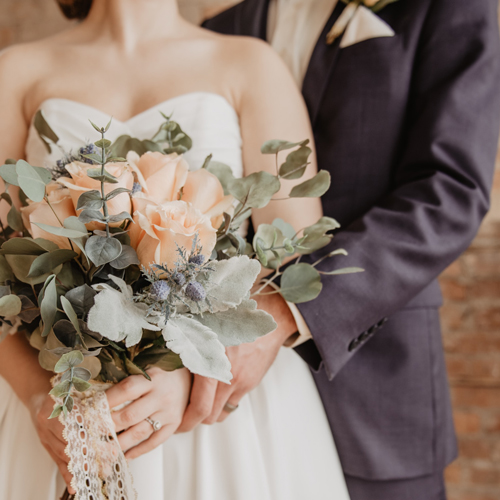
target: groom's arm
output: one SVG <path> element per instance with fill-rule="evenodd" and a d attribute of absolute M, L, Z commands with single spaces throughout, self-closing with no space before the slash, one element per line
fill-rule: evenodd
<path fill-rule="evenodd" d="M 440 0 L 432 3 L 423 31 L 414 73 L 412 98 L 409 109 L 411 124 L 404 152 L 395 173 L 394 189 L 362 217 L 337 234 L 332 243 L 332 248 L 345 248 L 349 254 L 349 265 L 365 268 L 365 273 L 323 279 L 324 289 L 317 300 L 298 306 L 315 339 L 298 348 L 313 366 L 321 359 L 331 380 L 355 352 L 375 331 L 382 321 L 403 307 L 430 283 L 469 246 L 489 206 L 489 195 L 497 147 L 500 113 L 500 53 L 498 35 L 497 0 L 473 1 Z"/>

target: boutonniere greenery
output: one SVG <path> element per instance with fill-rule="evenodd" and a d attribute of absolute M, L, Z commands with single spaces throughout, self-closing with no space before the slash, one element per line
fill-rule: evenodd
<path fill-rule="evenodd" d="M 331 44 L 344 33 L 346 29 L 360 7 L 364 7 L 376 14 L 388 5 L 399 0 L 342 0 L 347 5 L 327 35 L 327 44 Z"/>

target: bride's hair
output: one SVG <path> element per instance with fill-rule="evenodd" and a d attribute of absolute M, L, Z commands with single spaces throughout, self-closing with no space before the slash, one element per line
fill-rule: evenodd
<path fill-rule="evenodd" d="M 81 20 L 87 17 L 88 14 L 92 5 L 92 0 L 56 0 L 63 13 L 66 18 L 71 19 L 79 19 Z"/>

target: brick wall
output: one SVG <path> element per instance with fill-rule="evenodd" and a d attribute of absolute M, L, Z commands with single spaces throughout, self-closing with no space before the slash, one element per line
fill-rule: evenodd
<path fill-rule="evenodd" d="M 450 500 L 498 500 L 500 496 L 500 155 L 492 198 L 492 210 L 486 218 L 476 239 L 462 257 L 445 271 L 440 279 L 446 300 L 442 310 L 443 335 L 454 407 L 455 419 L 460 444 L 460 457 L 447 471 L 447 481 Z M 36 39 L 65 27 L 67 23 L 60 14 L 53 0 L 1 0 L 0 11 L 0 48 L 17 42 Z M 231 3 L 232 0 L 182 0 L 181 10 L 187 18 L 195 21 L 199 19 L 201 10 L 219 3 Z"/>

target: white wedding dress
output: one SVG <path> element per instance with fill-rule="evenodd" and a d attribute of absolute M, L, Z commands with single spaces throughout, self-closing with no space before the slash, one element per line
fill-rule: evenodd
<path fill-rule="evenodd" d="M 176 435 L 154 451 L 132 462 L 131 467 L 139 500 L 349 500 L 341 468 L 322 404 L 308 367 L 293 350 L 282 348 L 275 362 L 259 386 L 243 398 L 238 409 L 224 423 L 199 427 L 191 433 Z M 107 135 L 112 140 L 125 133 L 142 139 L 152 137 L 163 120 L 159 111 L 172 116 L 192 138 L 194 146 L 185 156 L 192 169 L 200 169 L 206 156 L 212 152 L 214 160 L 230 165 L 238 177 L 242 174 L 241 139 L 238 116 L 229 103 L 219 95 L 198 91 L 170 99 L 124 122 L 114 120 Z M 0 500 L 59 500 L 64 487 L 56 467 L 40 443 L 27 411 L 4 380 L 0 377 Z M 100 125 L 105 125 L 109 118 L 105 113 L 77 102 L 57 98 L 44 101 L 41 108 L 46 119 L 57 134 L 65 150 L 76 150 L 87 142 L 96 140 L 98 136 L 89 123 L 89 119 Z M 27 160 L 34 165 L 51 165 L 62 156 L 60 151 L 54 151 L 50 156 L 32 126 L 26 148 Z"/>

